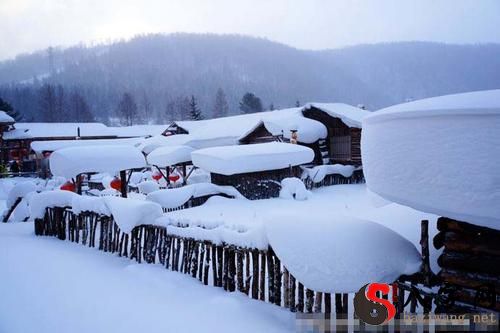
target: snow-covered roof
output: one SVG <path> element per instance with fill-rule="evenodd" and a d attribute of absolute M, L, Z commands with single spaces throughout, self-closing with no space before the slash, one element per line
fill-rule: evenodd
<path fill-rule="evenodd" d="M 10 124 L 15 123 L 15 120 L 4 111 L 0 110 L 0 123 L 6 124 Z"/>
<path fill-rule="evenodd" d="M 38 141 L 34 141 L 31 143 L 31 147 L 36 153 L 40 153 L 44 151 L 54 151 L 65 148 L 72 147 L 92 146 L 111 145 L 124 145 L 133 146 L 141 143 L 143 139 L 139 138 L 129 138 L 127 139 L 101 139 L 79 140 L 60 140 Z"/>
<path fill-rule="evenodd" d="M 194 149 L 188 146 L 181 145 L 179 146 L 166 146 L 157 148 L 147 155 L 148 164 L 153 165 L 164 167 L 192 161 L 191 160 L 191 153 Z"/>
<path fill-rule="evenodd" d="M 500 228 L 500 184 L 498 176 L 498 165 L 500 165 L 500 90 L 493 90 L 437 97 L 398 105 L 374 113 L 363 120 L 363 131 L 361 147 L 365 176 L 370 189 L 386 199 L 424 211 L 459 220 Z"/>
<path fill-rule="evenodd" d="M 134 126 L 112 127 L 108 127 L 111 133 L 112 133 L 118 137 L 144 137 L 151 136 L 160 135 L 167 129 L 169 125 L 132 125 Z"/>
<path fill-rule="evenodd" d="M 110 131 L 110 129 L 101 123 L 15 123 L 16 130 L 5 132 L 3 138 L 6 140 L 19 139 L 34 138 L 71 137 L 77 137 L 79 127 L 80 131 L 80 137 L 115 137 L 116 135 Z"/>
<path fill-rule="evenodd" d="M 189 138 L 184 144 L 191 146 L 198 149 L 216 146 L 235 145 L 262 124 L 274 135 L 282 135 L 286 138 L 290 138 L 291 130 L 297 130 L 299 141 L 305 143 L 312 143 L 327 136 L 327 129 L 321 122 L 304 117 L 302 112 L 314 106 L 333 117 L 341 119 L 347 126 L 352 127 L 361 128 L 361 119 L 371 113 L 353 106 L 341 103 L 310 103 L 303 107 L 292 108 L 249 114 L 205 120 L 195 121 L 179 121 L 174 124 L 186 130 L 189 134 Z"/>
<path fill-rule="evenodd" d="M 362 124 L 362 119 L 366 116 L 371 114 L 372 112 L 361 109 L 361 108 L 342 103 L 309 103 L 302 109 L 305 110 L 314 107 L 328 114 L 333 117 L 338 118 L 349 127 L 361 128 Z"/>
<path fill-rule="evenodd" d="M 302 108 L 289 108 L 291 109 L 286 109 L 263 113 L 260 121 L 255 124 L 252 128 L 241 136 L 238 140 L 243 140 L 257 128 L 262 125 L 273 135 L 283 135 L 284 138 L 290 139 L 292 130 L 297 132 L 299 142 L 308 143 L 312 143 L 322 138 L 326 138 L 327 132 L 325 125 L 318 121 L 304 117 L 302 113 Z"/>
<path fill-rule="evenodd" d="M 50 168 L 53 175 L 69 178 L 73 178 L 79 174 L 89 172 L 103 172 L 114 173 L 118 171 L 137 168 L 141 168 L 146 166 L 146 162 L 144 156 L 141 151 L 133 147 L 122 145 L 111 145 L 107 146 L 90 146 L 63 148 L 52 153 L 50 157 Z"/>
<path fill-rule="evenodd" d="M 314 153 L 312 149 L 299 145 L 275 142 L 266 143 L 234 146 L 216 147 L 203 149 L 195 151 L 191 154 L 192 158 L 193 164 L 207 171 L 227 175 L 260 171 L 282 169 L 290 166 L 294 166 L 311 162 L 314 158 Z"/>
<path fill-rule="evenodd" d="M 159 147 L 166 146 L 173 146 L 184 145 L 190 140 L 190 136 L 186 134 L 178 134 L 174 135 L 167 136 L 161 135 L 157 135 L 143 140 L 137 147 L 146 154 L 148 154 L 155 149 Z"/>

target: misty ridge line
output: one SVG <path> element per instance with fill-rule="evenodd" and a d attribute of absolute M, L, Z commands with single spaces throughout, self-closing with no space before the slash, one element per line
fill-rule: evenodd
<path fill-rule="evenodd" d="M 121 120 L 119 108 L 125 94 L 138 114 L 131 123 L 162 123 L 189 117 L 189 104 L 194 96 L 197 112 L 206 119 L 220 114 L 220 104 L 225 105 L 223 115 L 241 114 L 240 104 L 245 93 L 251 93 L 261 101 L 262 110 L 285 108 L 308 102 L 342 102 L 354 105 L 362 104 L 371 110 L 413 99 L 467 91 L 500 88 L 500 44 L 447 44 L 432 42 L 396 42 L 358 45 L 336 49 L 314 50 L 302 50 L 266 39 L 239 35 L 175 33 L 171 34 L 147 34 L 116 42 L 91 46 L 75 46 L 63 49 L 53 48 L 18 56 L 12 60 L 0 62 L 0 96 L 22 114 L 25 121 L 69 121 L 77 118 L 77 108 L 85 110 L 85 118 L 114 124 Z M 59 99 L 59 116 L 45 119 L 44 95 Z"/>
<path fill-rule="evenodd" d="M 4 63 L 14 61 L 19 57 L 23 57 L 30 56 L 46 52 L 48 48 L 53 48 L 54 51 L 63 52 L 70 49 L 77 48 L 95 48 L 106 47 L 110 45 L 130 42 L 136 39 L 154 37 L 187 36 L 209 36 L 232 37 L 250 38 L 281 45 L 298 51 L 311 52 L 339 51 L 359 47 L 363 47 L 398 44 L 411 43 L 417 43 L 456 46 L 477 46 L 500 45 L 500 43 L 490 42 L 464 43 L 457 43 L 441 42 L 421 40 L 410 40 L 390 41 L 370 43 L 363 43 L 351 44 L 339 47 L 311 49 L 296 47 L 283 42 L 276 41 L 271 38 L 235 33 L 209 33 L 175 32 L 169 33 L 157 32 L 155 33 L 139 33 L 130 37 L 110 38 L 105 38 L 86 41 L 82 41 L 68 45 L 48 45 L 44 48 L 37 49 L 32 51 L 21 52 L 12 57 L 0 59 L 0 66 Z"/>

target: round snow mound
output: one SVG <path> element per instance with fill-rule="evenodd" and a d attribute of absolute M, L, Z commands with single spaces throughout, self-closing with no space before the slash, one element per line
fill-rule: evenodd
<path fill-rule="evenodd" d="M 411 274 L 418 271 L 421 263 L 420 254 L 412 243 L 393 231 L 376 223 L 351 217 L 338 215 L 326 217 L 299 217 L 295 215 L 283 216 L 274 215 L 265 222 L 267 236 L 271 246 L 283 264 L 297 280 L 301 282 L 305 287 L 316 291 L 334 293 L 346 293 L 358 291 L 363 285 L 373 282 L 392 283 L 402 274 Z"/>

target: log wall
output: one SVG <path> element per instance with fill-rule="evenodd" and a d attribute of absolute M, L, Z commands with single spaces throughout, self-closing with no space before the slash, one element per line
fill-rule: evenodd
<path fill-rule="evenodd" d="M 463 311 L 475 312 L 480 311 L 493 311 L 500 312 L 500 230 L 491 229 L 447 218 L 440 217 L 437 224 L 439 232 L 434 238 L 434 246 L 438 249 L 443 248 L 443 252 L 437 260 L 441 270 L 438 275 L 444 283 L 438 292 L 446 302 L 437 309 L 444 312 Z"/>

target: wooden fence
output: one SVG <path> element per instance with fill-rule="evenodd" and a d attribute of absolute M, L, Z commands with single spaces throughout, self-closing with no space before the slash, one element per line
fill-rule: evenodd
<path fill-rule="evenodd" d="M 356 184 L 365 183 L 364 175 L 362 170 L 357 170 L 353 172 L 352 177 L 345 177 L 339 174 L 334 174 L 326 175 L 322 181 L 318 182 L 313 182 L 309 177 L 303 180 L 305 185 L 308 190 L 325 186 L 337 185 L 342 184 Z"/>
<path fill-rule="evenodd" d="M 114 253 L 121 257 L 127 257 L 140 263 L 161 264 L 167 269 L 184 273 L 198 279 L 201 283 L 218 287 L 230 292 L 239 291 L 253 299 L 263 301 L 287 308 L 294 312 L 311 313 L 336 314 L 338 318 L 347 318 L 349 310 L 348 305 L 353 296 L 343 293 L 332 294 L 313 291 L 296 279 L 283 265 L 271 247 L 265 250 L 240 247 L 230 244 L 214 244 L 208 241 L 170 235 L 166 227 L 150 225 L 143 225 L 136 227 L 128 234 L 122 232 L 112 217 L 99 215 L 92 212 L 83 212 L 77 215 L 71 212 L 70 207 L 46 208 L 45 217 L 35 220 L 35 235 L 56 237 L 90 247 L 96 247 L 101 251 Z M 412 312 L 417 311 L 417 303 L 423 304 L 421 295 L 416 290 L 416 284 L 409 279 L 401 279 L 395 283 L 397 292 L 391 296 L 399 314 L 408 306 Z M 428 304 L 423 309 L 427 312 L 431 310 Z"/>

